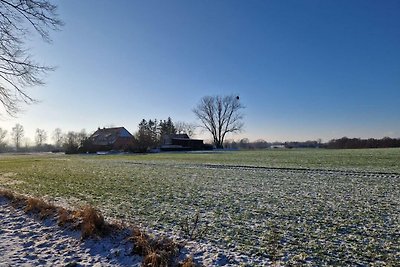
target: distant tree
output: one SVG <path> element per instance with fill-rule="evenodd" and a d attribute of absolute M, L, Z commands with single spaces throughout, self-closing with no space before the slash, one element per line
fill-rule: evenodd
<path fill-rule="evenodd" d="M 32 148 L 31 145 L 30 139 L 28 138 L 23 138 L 23 145 L 24 145 L 22 149 L 19 150 L 22 152 L 30 152 Z"/>
<path fill-rule="evenodd" d="M 177 133 L 177 129 L 174 123 L 170 117 L 168 117 L 167 120 L 162 120 L 152 119 L 148 120 L 142 119 L 138 126 L 138 130 L 134 136 L 135 138 L 136 150 L 141 152 L 145 152 L 153 148 L 156 148 L 160 146 L 164 137 L 168 135 L 172 135 Z"/>
<path fill-rule="evenodd" d="M 245 107 L 241 104 L 238 96 L 230 95 L 226 96 L 207 96 L 203 97 L 197 107 L 193 109 L 194 113 L 201 122 L 203 128 L 207 130 L 212 136 L 214 145 L 218 148 L 223 148 L 223 145 L 226 134 L 240 132 L 243 127 L 243 115 L 240 111 Z"/>
<path fill-rule="evenodd" d="M 156 147 L 159 143 L 159 138 L 157 120 L 149 120 L 148 122 L 144 119 L 139 123 L 138 127 L 138 131 L 135 136 L 136 141 L 136 145 L 139 152 L 146 152 L 150 149 Z"/>
<path fill-rule="evenodd" d="M 17 152 L 20 148 L 23 136 L 24 136 L 24 129 L 22 125 L 17 123 L 12 129 L 11 135 L 14 142 L 15 146 L 17 150 Z"/>
<path fill-rule="evenodd" d="M 158 120 L 156 119 L 154 119 L 154 121 L 150 119 L 148 122 L 148 129 L 149 133 L 151 136 L 152 141 L 156 143 L 154 144 L 158 144 L 159 138 L 160 138 L 160 134 Z"/>
<path fill-rule="evenodd" d="M 78 134 L 77 132 L 78 143 L 81 145 L 83 141 L 85 141 L 88 137 L 88 135 L 85 129 L 82 129 Z"/>
<path fill-rule="evenodd" d="M 177 132 L 173 122 L 172 121 L 172 120 L 169 116 L 167 120 L 160 120 L 159 127 L 160 134 L 159 132 L 160 139 L 161 138 L 165 135 L 177 134 L 175 133 Z"/>
<path fill-rule="evenodd" d="M 47 139 L 47 134 L 45 130 L 37 128 L 35 134 L 35 141 L 37 148 L 43 147 L 42 146 Z"/>
<path fill-rule="evenodd" d="M 64 137 L 63 139 L 64 141 L 63 146 L 66 154 L 73 154 L 78 153 L 79 145 L 80 145 L 79 134 L 73 131 L 69 131 Z"/>
<path fill-rule="evenodd" d="M 63 148 L 64 146 L 65 153 L 70 154 L 80 153 L 84 151 L 81 150 L 86 143 L 87 138 L 88 140 L 88 134 L 87 134 L 85 129 L 83 129 L 79 132 L 70 131 L 63 137 L 64 143 Z"/>
<path fill-rule="evenodd" d="M 322 144 L 322 139 L 320 138 L 319 137 L 316 141 L 318 145 L 319 148 Z"/>
<path fill-rule="evenodd" d="M 2 130 L 4 129 L 0 128 L 0 152 L 4 151 L 7 145 L 7 141 L 6 143 L 5 138 L 7 134 L 7 130 Z"/>
<path fill-rule="evenodd" d="M 234 140 L 232 139 L 230 140 L 225 140 L 224 143 L 224 148 L 233 149 L 237 149 L 239 148 L 239 144 Z"/>
<path fill-rule="evenodd" d="M 180 134 L 186 134 L 190 137 L 192 138 L 194 136 L 196 128 L 197 128 L 195 124 L 182 121 L 179 121 L 175 123 L 176 132 Z"/>
<path fill-rule="evenodd" d="M 250 149 L 251 147 L 250 140 L 247 138 L 242 138 L 239 142 L 239 148 L 244 149 Z"/>
<path fill-rule="evenodd" d="M 371 138 L 367 139 L 353 138 L 341 137 L 343 138 L 330 140 L 325 146 L 328 148 L 341 149 L 367 148 L 381 148 L 396 147 L 400 147 L 400 139 L 385 137 L 381 139 L 377 139 Z"/>
<path fill-rule="evenodd" d="M 366 142 L 366 147 L 371 148 L 378 148 L 379 146 L 379 140 L 373 138 L 369 138 Z"/>
<path fill-rule="evenodd" d="M 59 128 L 57 128 L 53 131 L 52 138 L 54 142 L 54 144 L 57 149 L 61 148 L 63 141 L 63 134 L 61 129 Z"/>
<path fill-rule="evenodd" d="M 32 31 L 38 33 L 46 43 L 51 41 L 49 31 L 52 30 L 57 30 L 64 24 L 58 18 L 56 11 L 57 7 L 48 0 L 0 0 L 0 102 L 8 114 L 14 115 L 20 110 L 19 105 L 20 102 L 31 103 L 35 101 L 23 90 L 28 86 L 43 85 L 42 75 L 55 69 L 51 67 L 41 65 L 32 60 L 32 56 L 26 53 L 28 50 L 25 45 L 25 40 L 31 38 Z"/>
<path fill-rule="evenodd" d="M 385 137 L 380 140 L 381 146 L 382 147 L 393 147 L 393 139 L 389 137 Z"/>
<path fill-rule="evenodd" d="M 267 142 L 263 139 L 259 139 L 254 142 L 253 143 L 253 147 L 257 149 L 261 149 L 268 148 L 269 146 L 268 142 Z"/>
<path fill-rule="evenodd" d="M 233 140 L 228 140 L 224 142 L 224 146 L 225 148 L 234 149 L 263 149 L 271 147 L 271 146 L 272 145 L 263 139 L 258 139 L 255 141 L 251 141 L 247 138 L 243 138 L 238 141 L 237 142 Z"/>

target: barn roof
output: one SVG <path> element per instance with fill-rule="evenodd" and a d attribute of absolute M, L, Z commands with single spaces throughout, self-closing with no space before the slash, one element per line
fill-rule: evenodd
<path fill-rule="evenodd" d="M 129 138 L 134 137 L 123 127 L 115 127 L 113 128 L 98 128 L 98 130 L 92 134 L 89 138 L 94 144 L 103 145 L 114 144 L 118 137 L 119 138 Z"/>

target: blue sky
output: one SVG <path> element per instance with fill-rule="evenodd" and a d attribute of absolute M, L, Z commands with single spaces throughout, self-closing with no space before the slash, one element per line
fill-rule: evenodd
<path fill-rule="evenodd" d="M 253 140 L 260 138 L 270 141 L 305 140 L 321 138 L 325 141 L 343 136 L 354 137 L 400 137 L 400 1 L 197 1 L 82 1 L 58 1 L 60 17 L 66 24 L 61 31 L 52 34 L 53 44 L 46 44 L 33 37 L 29 45 L 37 61 L 59 67 L 46 77 L 46 86 L 28 89 L 28 93 L 42 102 L 24 107 L 25 111 L 16 118 L 1 118 L 0 127 L 10 130 L 16 122 L 25 126 L 26 136 L 32 139 L 36 128 L 43 128 L 50 134 L 58 126 L 64 131 L 86 129 L 87 133 L 105 125 L 124 126 L 133 133 L 142 118 L 166 119 L 169 115 L 176 121 L 197 122 L 191 110 L 204 95 L 238 94 L 245 107 L 245 128 L 242 134 L 227 136 L 236 139 L 247 137 Z M 197 135 L 207 139 L 207 133 Z"/>

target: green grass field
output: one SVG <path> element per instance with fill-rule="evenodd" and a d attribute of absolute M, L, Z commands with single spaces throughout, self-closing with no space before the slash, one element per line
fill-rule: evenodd
<path fill-rule="evenodd" d="M 106 216 L 133 222 L 169 234 L 183 235 L 181 224 L 185 217 L 192 218 L 196 212 L 200 212 L 200 227 L 206 231 L 200 241 L 208 242 L 214 246 L 251 259 L 252 265 L 264 265 L 263 259 L 273 259 L 295 264 L 324 265 L 382 265 L 400 263 L 400 149 L 332 150 L 315 149 L 311 150 L 284 150 L 242 151 L 218 153 L 168 153 L 141 155 L 113 155 L 107 156 L 85 155 L 74 156 L 60 155 L 0 155 L 0 186 L 18 192 L 78 206 L 88 203 L 97 206 Z M 308 170 L 274 169 L 275 168 L 303 168 Z M 272 168 L 249 168 L 249 166 L 268 167 Z M 345 172 L 326 171 L 322 170 L 340 170 Z"/>

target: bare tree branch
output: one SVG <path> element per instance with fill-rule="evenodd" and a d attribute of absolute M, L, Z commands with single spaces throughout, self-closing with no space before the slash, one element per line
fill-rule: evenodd
<path fill-rule="evenodd" d="M 175 128 L 177 133 L 180 134 L 186 134 L 191 138 L 195 135 L 196 125 L 193 123 L 181 121 L 178 121 L 174 123 Z"/>
<path fill-rule="evenodd" d="M 31 56 L 25 48 L 25 41 L 32 32 L 38 33 L 45 42 L 51 42 L 50 35 L 50 31 L 55 30 L 59 30 L 63 23 L 58 17 L 57 10 L 57 6 L 51 3 L 50 0 L 0 0 L 0 102 L 5 110 L 9 115 L 14 116 L 20 111 L 20 103 L 23 102 L 28 104 L 37 102 L 25 92 L 25 88 L 31 86 L 44 85 L 43 76 L 50 71 L 54 71 L 54 67 L 44 66 L 31 59 Z"/>

